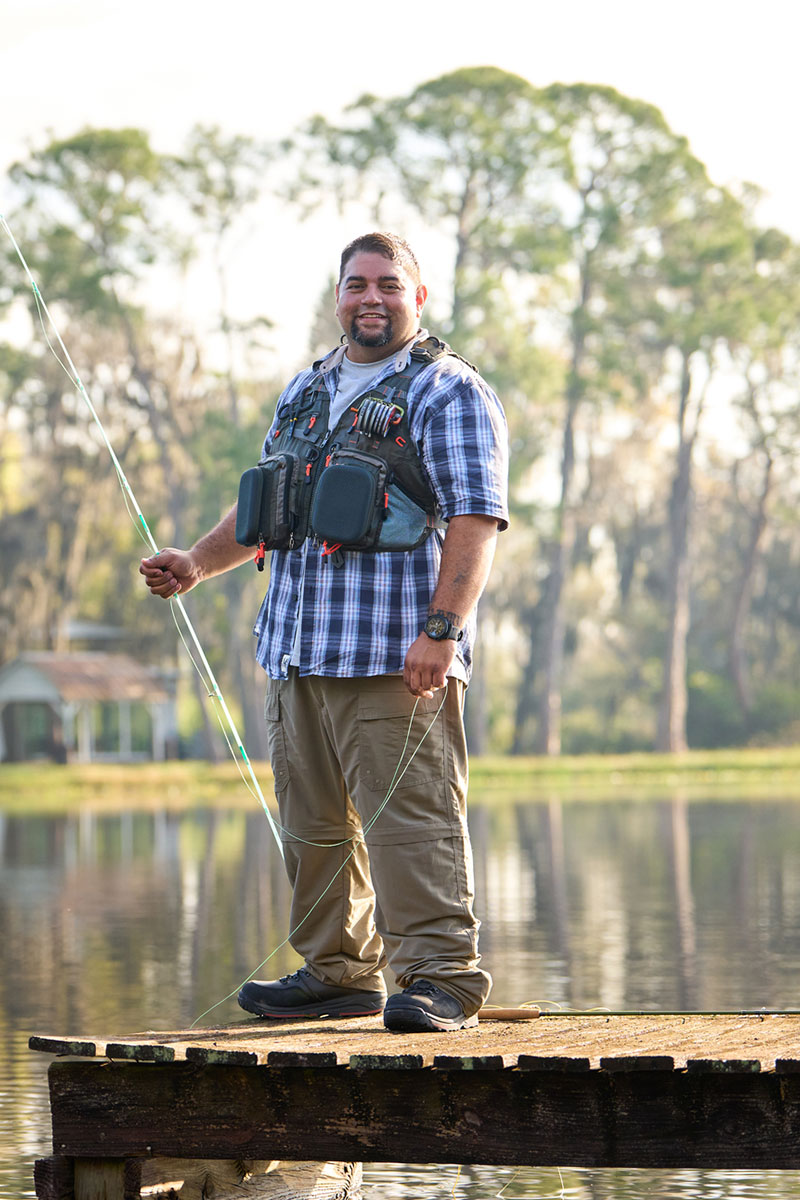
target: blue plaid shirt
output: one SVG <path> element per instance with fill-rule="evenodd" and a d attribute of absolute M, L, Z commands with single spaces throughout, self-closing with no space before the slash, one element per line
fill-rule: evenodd
<path fill-rule="evenodd" d="M 309 538 L 295 551 L 272 551 L 269 587 L 256 622 L 257 660 L 272 678 L 286 678 L 299 619 L 300 675 L 355 677 L 402 672 L 406 651 L 423 627 L 438 577 L 443 534 L 435 530 L 417 550 L 405 552 L 344 552 L 344 565 L 336 567 Z M 468 514 L 495 516 L 501 529 L 507 526 L 507 427 L 498 397 L 475 371 L 455 357 L 445 356 L 419 371 L 412 382 L 406 399 L 410 431 L 419 452 L 442 519 Z M 264 448 L 269 446 L 281 412 L 310 384 L 316 373 L 311 367 L 297 375 L 282 394 Z M 463 679 L 469 680 L 475 624 L 473 612 L 457 649 Z M 343 346 L 327 356 L 320 367 L 332 401 L 335 396 Z M 405 366 L 411 342 L 370 382 L 372 387 Z M 415 341 L 427 336 L 423 329 Z"/>

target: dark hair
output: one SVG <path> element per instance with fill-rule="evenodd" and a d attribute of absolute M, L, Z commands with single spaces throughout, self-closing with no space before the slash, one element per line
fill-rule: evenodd
<path fill-rule="evenodd" d="M 421 278 L 419 264 L 412 250 L 405 240 L 394 234 L 376 232 L 363 235 L 350 242 L 342 252 L 338 282 L 342 281 L 348 261 L 357 253 L 377 253 L 390 260 L 398 262 L 405 270 L 416 286 L 420 286 Z"/>

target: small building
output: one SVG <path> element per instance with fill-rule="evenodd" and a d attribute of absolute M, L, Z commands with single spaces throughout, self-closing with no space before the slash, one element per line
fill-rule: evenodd
<path fill-rule="evenodd" d="M 46 759 L 63 762 L 129 762 L 165 759 L 177 755 L 176 672 L 145 666 L 125 654 L 85 652 L 27 652 L 0 668 L 0 762 Z"/>

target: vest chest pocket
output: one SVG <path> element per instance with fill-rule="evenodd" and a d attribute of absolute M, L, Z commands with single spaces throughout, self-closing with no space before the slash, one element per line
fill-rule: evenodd
<path fill-rule="evenodd" d="M 240 480 L 235 535 L 236 541 L 243 546 L 255 546 L 263 543 L 264 549 L 291 549 L 300 544 L 306 535 L 305 523 L 302 519 L 300 492 L 302 476 L 302 464 L 299 456 L 291 453 L 279 453 L 268 457 L 256 466 L 244 472 Z"/>
<path fill-rule="evenodd" d="M 371 550 L 377 546 L 387 507 L 387 465 L 375 456 L 350 450 L 335 450 L 320 475 L 314 493 L 310 520 L 312 532 L 320 541 L 352 550 Z"/>

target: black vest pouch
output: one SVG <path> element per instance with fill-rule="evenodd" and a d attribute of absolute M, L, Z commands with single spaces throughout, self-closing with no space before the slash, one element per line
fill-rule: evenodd
<path fill-rule="evenodd" d="M 318 479 L 312 504 L 310 522 L 312 532 L 319 541 L 348 550 L 376 550 L 387 508 L 387 464 L 375 455 L 352 449 L 337 449 L 332 453 Z"/>
<path fill-rule="evenodd" d="M 279 453 L 268 457 L 256 466 L 244 472 L 240 481 L 235 536 L 237 543 L 246 546 L 263 545 L 264 549 L 292 549 L 304 539 L 306 534 L 299 504 L 302 470 L 301 458 L 291 453 Z"/>

